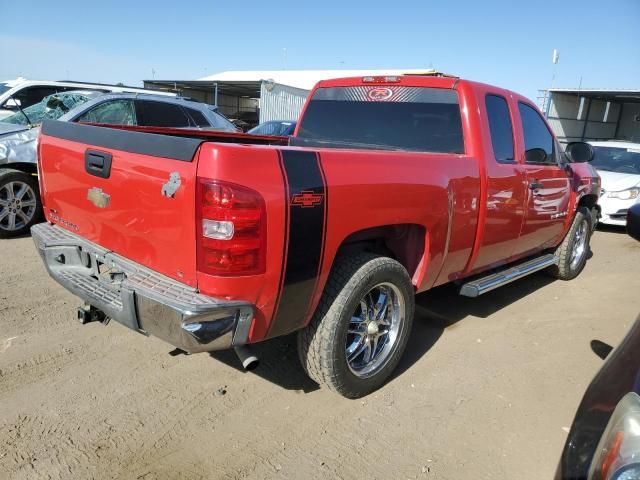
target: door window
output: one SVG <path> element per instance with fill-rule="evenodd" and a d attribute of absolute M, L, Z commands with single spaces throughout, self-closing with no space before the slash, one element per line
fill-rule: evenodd
<path fill-rule="evenodd" d="M 181 106 L 170 103 L 142 100 L 136 100 L 139 125 L 145 126 L 162 127 L 189 127 L 190 123 L 189 118 L 184 111 Z"/>
<path fill-rule="evenodd" d="M 498 163 L 514 163 L 514 145 L 512 124 L 508 105 L 505 97 L 489 94 L 486 98 L 485 102 L 490 130 L 491 138 L 495 159 Z"/>
<path fill-rule="evenodd" d="M 76 121 L 81 122 L 90 123 L 121 125 L 136 125 L 136 115 L 132 100 L 113 100 L 98 105 L 89 111 L 80 116 Z"/>
<path fill-rule="evenodd" d="M 205 128 L 211 126 L 210 124 L 202 113 L 196 109 L 186 108 L 189 115 L 197 127 L 201 127 Z"/>
<path fill-rule="evenodd" d="M 556 165 L 554 142 L 553 136 L 539 113 L 533 107 L 521 102 L 519 104 L 519 110 L 522 123 L 525 145 L 525 162 L 529 164 Z"/>
<path fill-rule="evenodd" d="M 22 109 L 38 103 L 45 97 L 53 94 L 57 92 L 57 89 L 54 87 L 45 87 L 37 86 L 35 87 L 28 87 L 21 90 L 13 95 L 13 99 L 14 98 L 20 101 L 20 105 Z"/>

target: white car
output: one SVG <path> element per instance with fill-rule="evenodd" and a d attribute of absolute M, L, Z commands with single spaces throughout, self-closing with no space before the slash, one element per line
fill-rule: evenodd
<path fill-rule="evenodd" d="M 104 93 L 113 92 L 144 93 L 150 93 L 175 97 L 176 95 L 168 92 L 154 91 L 146 89 L 113 85 L 108 85 L 67 81 L 52 81 L 30 80 L 22 78 L 18 78 L 13 80 L 0 81 L 0 120 L 13 114 L 19 112 L 20 108 L 24 109 L 40 102 L 43 98 L 53 94 L 74 90 L 90 90 Z"/>
<path fill-rule="evenodd" d="M 627 211 L 633 204 L 640 203 L 640 143 L 635 143 L 619 141 L 588 142 L 593 146 L 595 153 L 591 164 L 597 169 L 602 181 L 602 192 L 598 203 L 602 210 L 602 217 L 599 222 L 606 224 L 625 226 Z"/>

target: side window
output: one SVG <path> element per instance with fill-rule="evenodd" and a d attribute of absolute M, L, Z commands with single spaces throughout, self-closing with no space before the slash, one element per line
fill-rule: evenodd
<path fill-rule="evenodd" d="M 76 121 L 78 122 L 121 125 L 136 125 L 136 116 L 132 100 L 114 100 L 100 104 L 80 116 Z"/>
<path fill-rule="evenodd" d="M 224 116 L 217 112 L 213 112 L 210 116 L 213 121 L 213 127 L 220 130 L 232 132 L 236 132 L 237 130 L 235 126 Z"/>
<path fill-rule="evenodd" d="M 490 94 L 486 96 L 485 101 L 492 143 L 495 159 L 499 163 L 515 163 L 514 152 L 513 129 L 508 105 L 505 98 L 497 95 Z"/>
<path fill-rule="evenodd" d="M 540 164 L 557 165 L 554 148 L 554 139 L 541 116 L 535 109 L 528 105 L 520 102 L 519 109 L 522 125 L 525 143 L 525 162 L 531 164 Z"/>
<path fill-rule="evenodd" d="M 196 126 L 205 128 L 210 127 L 210 123 L 200 111 L 190 108 L 186 108 L 186 110 Z"/>
<path fill-rule="evenodd" d="M 36 86 L 24 88 L 12 96 L 20 101 L 20 105 L 22 109 L 38 103 L 45 97 L 52 94 L 57 93 L 57 88 L 53 87 L 47 87 Z"/>
<path fill-rule="evenodd" d="M 142 126 L 167 127 L 189 127 L 190 123 L 189 118 L 183 110 L 181 106 L 170 103 L 155 101 L 137 100 L 138 124 Z"/>

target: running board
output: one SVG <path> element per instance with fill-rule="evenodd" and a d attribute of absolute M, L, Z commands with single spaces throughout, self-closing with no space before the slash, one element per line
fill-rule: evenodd
<path fill-rule="evenodd" d="M 557 263 L 558 257 L 552 254 L 547 254 L 517 265 L 507 269 L 473 281 L 464 284 L 461 288 L 460 295 L 470 297 L 476 297 L 519 279 Z"/>

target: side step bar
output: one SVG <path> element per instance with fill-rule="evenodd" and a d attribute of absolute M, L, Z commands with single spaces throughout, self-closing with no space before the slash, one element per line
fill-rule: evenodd
<path fill-rule="evenodd" d="M 467 283 L 463 284 L 460 291 L 460 295 L 470 297 L 476 297 L 519 279 L 557 263 L 558 257 L 552 254 L 547 254 L 522 263 L 507 269 Z"/>

